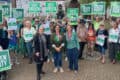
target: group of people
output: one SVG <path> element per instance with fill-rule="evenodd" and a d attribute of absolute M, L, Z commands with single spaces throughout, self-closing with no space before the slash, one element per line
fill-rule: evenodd
<path fill-rule="evenodd" d="M 66 58 L 68 61 L 68 67 L 69 71 L 73 71 L 76 73 L 78 72 L 78 68 L 79 68 L 78 64 L 78 60 L 81 59 L 83 59 L 83 53 L 85 45 L 87 45 L 87 56 L 93 57 L 95 53 L 94 52 L 94 51 L 96 48 L 99 53 L 100 51 L 100 59 L 103 64 L 105 63 L 105 58 L 106 50 L 109 49 L 109 56 L 110 60 L 114 65 L 116 61 L 116 55 L 120 50 L 120 19 L 117 19 L 116 21 L 108 23 L 111 25 L 109 31 L 108 28 L 107 30 L 103 20 L 102 22 L 97 16 L 95 21 L 86 21 L 83 19 L 78 19 L 78 25 L 71 25 L 69 20 L 66 18 L 62 20 L 58 20 L 52 19 L 49 17 L 46 18 L 48 19 L 40 20 L 37 18 L 33 18 L 33 20 L 32 21 L 28 20 L 23 21 L 22 23 L 18 22 L 17 21 L 18 29 L 16 30 L 7 30 L 7 23 L 5 20 L 0 26 L 0 46 L 4 49 L 9 49 L 13 53 L 17 54 L 18 53 L 22 53 L 24 57 L 28 57 L 29 59 L 29 61 L 30 65 L 33 61 L 33 59 L 36 63 L 37 71 L 37 79 L 40 80 L 40 74 L 44 74 L 44 72 L 42 69 L 44 62 L 49 60 L 51 57 L 52 56 L 54 63 L 55 69 L 52 71 L 55 73 L 59 71 L 63 73 L 64 71 L 64 69 L 62 67 L 62 56 L 65 52 Z M 102 43 L 97 43 L 98 38 L 102 39 Z M 15 60 L 15 64 L 17 62 L 19 61 Z M 16 56 L 15 57 L 17 60 Z M 111 38 L 112 36 L 112 40 Z"/>

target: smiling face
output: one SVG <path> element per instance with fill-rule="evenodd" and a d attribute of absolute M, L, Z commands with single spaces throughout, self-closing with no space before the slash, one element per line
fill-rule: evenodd
<path fill-rule="evenodd" d="M 118 26 L 118 25 L 115 21 L 113 24 L 113 28 L 117 28 Z"/>
<path fill-rule="evenodd" d="M 60 32 L 60 27 L 57 25 L 55 28 L 55 32 Z"/>
<path fill-rule="evenodd" d="M 42 27 L 39 28 L 39 33 L 42 34 L 44 33 L 44 28 Z"/>
<path fill-rule="evenodd" d="M 25 23 L 25 27 L 30 28 L 31 28 L 31 22 L 30 21 L 26 21 Z"/>
<path fill-rule="evenodd" d="M 72 31 L 72 28 L 69 24 L 67 27 L 67 31 L 70 32 Z"/>

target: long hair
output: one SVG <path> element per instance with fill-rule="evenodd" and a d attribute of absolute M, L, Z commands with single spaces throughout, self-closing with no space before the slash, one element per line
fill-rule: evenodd
<path fill-rule="evenodd" d="M 94 24 L 92 23 L 88 23 L 88 30 L 89 30 L 91 26 L 92 28 L 92 29 L 95 33 Z"/>

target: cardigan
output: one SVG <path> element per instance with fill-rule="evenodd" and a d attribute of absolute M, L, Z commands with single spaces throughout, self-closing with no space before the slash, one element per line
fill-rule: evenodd
<path fill-rule="evenodd" d="M 64 34 L 60 33 L 60 38 L 57 38 L 59 37 L 55 34 L 57 33 L 53 33 L 51 37 L 52 52 L 55 53 L 56 51 L 54 47 L 56 47 L 54 46 L 58 47 L 62 46 L 62 48 L 60 52 L 63 52 L 64 50 L 65 44 L 65 40 L 66 42 Z"/>
<path fill-rule="evenodd" d="M 68 34 L 66 34 L 66 39 L 67 45 L 67 49 L 71 49 L 76 48 L 79 50 L 79 41 L 76 33 L 74 32 L 72 32 L 72 34 L 71 39 L 68 39 Z"/>

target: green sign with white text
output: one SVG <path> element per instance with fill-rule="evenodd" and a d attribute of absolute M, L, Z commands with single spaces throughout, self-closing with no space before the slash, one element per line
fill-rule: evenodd
<path fill-rule="evenodd" d="M 4 5 L 0 5 L 0 7 L 3 11 L 3 16 L 9 18 L 10 16 L 10 11 L 11 7 L 10 9 L 10 4 L 6 4 Z"/>
<path fill-rule="evenodd" d="M 92 14 L 99 15 L 105 15 L 105 9 L 106 11 L 105 6 L 105 2 L 93 2 L 92 5 Z"/>
<path fill-rule="evenodd" d="M 71 25 L 77 25 L 77 21 L 79 12 L 79 9 L 77 8 L 68 8 L 67 11 L 67 16 L 69 19 L 71 23 Z"/>
<path fill-rule="evenodd" d="M 91 15 L 91 13 L 92 5 L 90 4 L 81 4 L 80 9 L 81 14 L 84 15 Z"/>
<path fill-rule="evenodd" d="M 30 3 L 29 1 L 29 13 L 36 13 L 34 14 L 40 13 L 41 9 L 40 4 L 40 2 L 31 1 Z"/>
<path fill-rule="evenodd" d="M 0 72 L 3 71 L 5 71 L 11 69 L 11 65 L 10 61 L 9 50 L 2 50 L 4 51 L 0 51 Z"/>
<path fill-rule="evenodd" d="M 116 17 L 120 17 L 120 2 L 111 2 L 110 13 L 111 16 Z"/>
<path fill-rule="evenodd" d="M 17 19 L 18 20 L 22 20 L 24 17 L 24 9 L 20 9 L 14 8 L 12 10 L 12 17 Z"/>
<path fill-rule="evenodd" d="M 57 11 L 57 3 L 55 2 L 46 2 L 45 5 L 46 9 L 46 13 L 56 13 Z"/>

